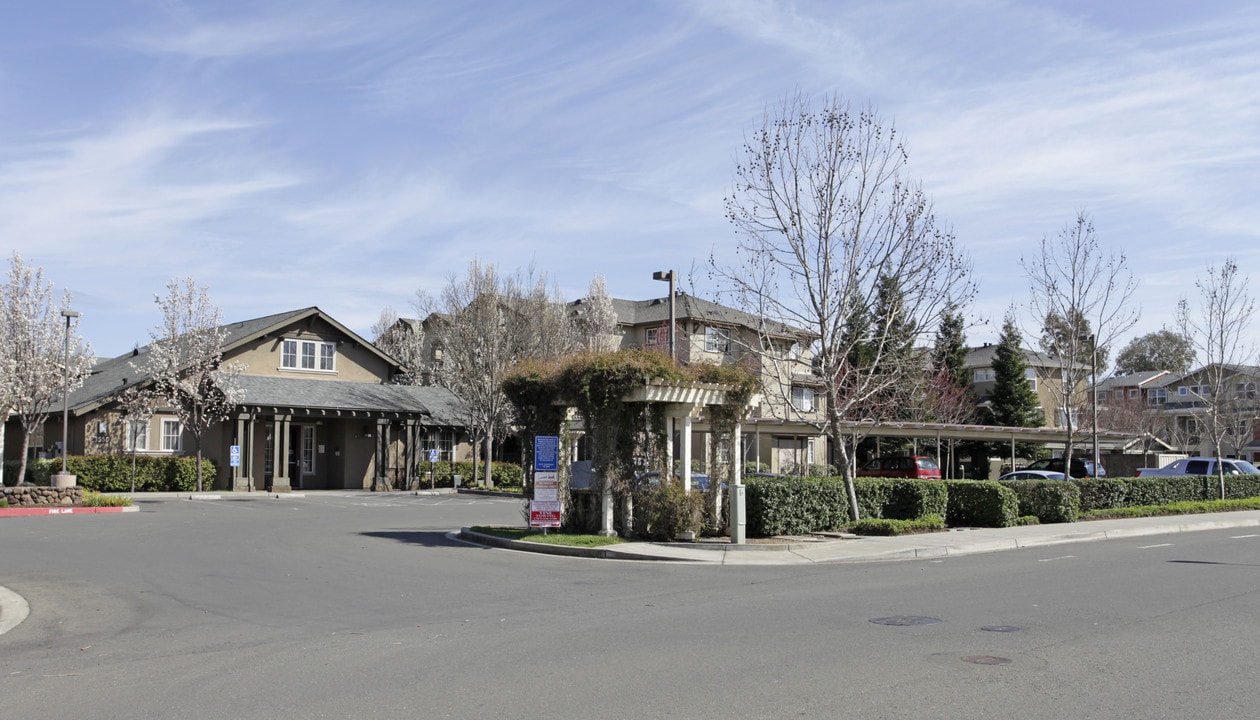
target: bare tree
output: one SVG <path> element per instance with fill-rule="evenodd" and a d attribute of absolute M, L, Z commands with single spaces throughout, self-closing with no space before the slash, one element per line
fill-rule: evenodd
<path fill-rule="evenodd" d="M 418 292 L 417 309 L 429 313 L 433 345 L 441 351 L 441 362 L 435 365 L 434 380 L 460 398 L 474 446 L 484 442 L 484 485 L 493 486 L 491 460 L 494 440 L 504 437 L 511 426 L 513 408 L 500 387 L 509 367 L 522 359 L 545 357 L 567 351 L 573 344 L 559 291 L 548 291 L 545 277 L 532 274 L 501 275 L 494 265 L 484 265 L 473 259 L 463 277 L 449 276 L 447 285 L 438 297 Z"/>
<path fill-rule="evenodd" d="M 1064 455 L 1065 468 L 1070 466 L 1081 418 L 1085 417 L 1088 404 L 1087 388 L 1098 382 L 1087 383 L 1097 350 L 1100 360 L 1120 335 L 1128 331 L 1138 321 L 1139 311 L 1130 301 L 1136 288 L 1125 256 L 1103 251 L 1086 212 L 1080 211 L 1074 220 L 1066 224 L 1054 240 L 1044 236 L 1035 255 L 1021 258 L 1021 264 L 1031 282 L 1031 308 L 1042 323 L 1041 348 L 1058 361 L 1061 382 L 1044 384 L 1062 411 L 1061 421 L 1067 433 Z"/>
<path fill-rule="evenodd" d="M 94 358 L 90 348 L 77 333 L 72 333 L 67 324 L 69 317 L 61 314 L 70 310 L 70 293 L 63 294 L 60 304 L 54 304 L 51 281 L 44 280 L 43 268 L 32 268 L 15 252 L 11 257 L 7 281 L 0 289 L 0 338 L 3 342 L 2 352 L 7 356 L 0 368 L 6 372 L 4 418 L 11 411 L 18 416 L 24 432 L 17 483 L 23 482 L 32 438 L 44 425 L 50 414 L 60 408 L 64 395 L 79 387 L 90 371 Z"/>
<path fill-rule="evenodd" d="M 766 321 L 755 351 L 774 378 L 812 372 L 826 400 L 822 417 L 797 412 L 798 418 L 829 434 L 846 482 L 852 516 L 859 518 L 854 479 L 856 464 L 847 443 L 846 420 L 863 420 L 865 410 L 895 389 L 923 378 L 922 362 L 902 363 L 905 329 L 934 329 L 946 309 L 967 303 L 974 293 L 969 266 L 950 231 L 938 225 L 930 199 L 907 173 L 908 154 L 896 130 L 869 108 L 856 113 L 835 97 L 815 111 L 807 98 L 796 94 L 766 116 L 761 127 L 746 140 L 735 174 L 735 192 L 726 199 L 726 213 L 737 230 L 736 263 L 729 267 L 711 259 L 712 272 L 734 304 Z M 890 279 L 895 280 L 901 293 L 895 312 L 873 314 Z M 808 353 L 787 352 L 773 338 L 781 336 L 785 325 L 810 345 Z M 765 392 L 783 395 L 776 400 L 792 409 L 789 383 L 766 383 Z M 874 317 L 872 323 L 853 322 L 860 317 Z"/>
<path fill-rule="evenodd" d="M 400 319 L 391 306 L 383 309 L 376 323 L 372 326 L 370 331 L 375 344 L 402 364 L 404 371 L 393 379 L 397 384 L 408 385 L 416 385 L 423 384 L 423 378 L 428 366 L 424 352 L 425 344 L 425 333 L 420 321 Z"/>
<path fill-rule="evenodd" d="M 1182 333 L 1192 341 L 1201 369 L 1195 373 L 1199 381 L 1194 412 L 1200 431 L 1207 434 L 1219 461 L 1226 436 L 1238 430 L 1238 417 L 1241 412 L 1255 413 L 1255 385 L 1248 386 L 1247 374 L 1241 366 L 1255 362 L 1257 351 L 1249 332 L 1256 301 L 1248 294 L 1249 279 L 1239 273 L 1237 262 L 1231 257 L 1218 267 L 1208 266 L 1206 276 L 1199 277 L 1195 284 L 1200 294 L 1197 308 L 1184 298 L 1178 303 L 1177 318 Z M 1225 494 L 1224 476 L 1222 471 L 1219 477 L 1222 500 Z M 1242 388 L 1236 387 L 1238 378 L 1242 378 Z"/>
<path fill-rule="evenodd" d="M 596 274 L 589 284 L 587 296 L 575 303 L 574 329 L 578 344 L 587 351 L 598 352 L 614 350 L 618 343 L 617 334 L 617 316 L 610 297 L 607 292 L 604 276 Z"/>
<path fill-rule="evenodd" d="M 192 435 L 195 441 L 197 462 L 197 491 L 203 490 L 202 441 L 205 431 L 226 419 L 237 404 L 241 394 L 238 377 L 245 367 L 239 363 L 224 363 L 221 352 L 228 330 L 222 325 L 220 309 L 210 302 L 207 288 L 198 286 L 192 277 L 181 280 L 173 279 L 166 285 L 167 295 L 154 297 L 162 314 L 162 324 L 150 332 L 153 340 L 146 365 L 156 391 L 178 414 L 182 430 Z"/>

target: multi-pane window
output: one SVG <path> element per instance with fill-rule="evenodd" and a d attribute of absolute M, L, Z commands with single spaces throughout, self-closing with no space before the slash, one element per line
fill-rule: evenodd
<path fill-rule="evenodd" d="M 705 350 L 708 352 L 725 352 L 729 349 L 730 334 L 729 330 L 724 328 L 705 327 Z"/>
<path fill-rule="evenodd" d="M 125 431 L 124 446 L 125 450 L 130 451 L 135 450 L 140 451 L 144 451 L 148 449 L 149 426 L 147 421 L 127 420 Z"/>
<path fill-rule="evenodd" d="M 814 410 L 814 389 L 800 386 L 792 386 L 792 405 L 794 409 L 804 412 L 809 412 Z"/>
<path fill-rule="evenodd" d="M 1034 368 L 1025 368 L 1025 378 L 1029 380 L 1030 387 L 1033 391 L 1037 391 L 1037 383 L 1038 379 L 1037 370 Z"/>
<path fill-rule="evenodd" d="M 305 425 L 301 427 L 301 448 L 300 452 L 301 462 L 301 471 L 303 475 L 313 475 L 315 471 L 316 445 L 315 440 L 315 426 L 309 425 Z"/>
<path fill-rule="evenodd" d="M 162 441 L 161 450 L 165 452 L 178 452 L 181 448 L 181 423 L 175 419 L 162 419 Z"/>
<path fill-rule="evenodd" d="M 1128 395 L 1129 399 L 1137 399 L 1139 396 L 1139 389 L 1135 388 L 1128 389 Z"/>
<path fill-rule="evenodd" d="M 645 331 L 645 347 L 651 348 L 657 346 L 660 342 L 660 328 L 647 328 Z"/>
<path fill-rule="evenodd" d="M 336 343 L 322 341 L 285 339 L 282 344 L 281 355 L 281 367 L 285 369 L 315 370 L 331 372 L 335 370 Z"/>
<path fill-rule="evenodd" d="M 995 371 L 991 368 L 980 368 L 973 371 L 973 383 L 992 382 L 995 380 Z"/>

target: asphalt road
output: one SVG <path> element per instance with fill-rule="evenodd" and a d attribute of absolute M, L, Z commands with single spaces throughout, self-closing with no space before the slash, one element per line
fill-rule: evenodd
<path fill-rule="evenodd" d="M 945 559 L 805 566 L 725 566 L 577 559 L 476 548 L 446 538 L 446 532 L 471 524 L 521 522 L 518 502 L 491 498 L 331 495 L 301 499 L 144 502 L 140 513 L 0 520 L 0 583 L 28 599 L 30 618 L 0 638 L 0 716 L 16 718 L 949 718 L 1254 718 L 1260 705 L 1256 650 L 1260 636 L 1260 535 L 1233 530 L 1046 547 Z"/>

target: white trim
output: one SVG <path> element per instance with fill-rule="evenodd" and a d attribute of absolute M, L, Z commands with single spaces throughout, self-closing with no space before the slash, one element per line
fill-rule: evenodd
<path fill-rule="evenodd" d="M 279 370 L 287 372 L 336 373 L 336 343 L 331 341 L 293 338 L 285 338 L 281 341 Z"/>

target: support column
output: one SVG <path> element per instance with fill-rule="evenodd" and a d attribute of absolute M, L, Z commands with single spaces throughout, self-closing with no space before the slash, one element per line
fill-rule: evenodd
<path fill-rule="evenodd" d="M 377 420 L 376 424 L 375 441 L 376 445 L 375 454 L 375 468 L 373 486 L 373 491 L 387 491 L 391 489 L 388 475 L 389 427 L 389 420 Z"/>
<path fill-rule="evenodd" d="M 681 459 L 682 467 L 680 473 L 684 491 L 689 493 L 691 489 L 691 476 L 692 442 L 691 436 L 692 430 L 692 418 L 690 412 L 682 418 L 681 440 L 682 444 L 682 455 Z"/>
<path fill-rule="evenodd" d="M 272 492 L 279 493 L 291 492 L 291 480 L 289 476 L 289 450 L 290 440 L 289 435 L 292 415 L 276 415 L 273 421 L 273 467 Z"/>
<path fill-rule="evenodd" d="M 249 433 L 252 428 L 249 414 L 239 414 L 236 420 L 236 443 L 240 448 L 240 464 L 232 468 L 233 486 L 233 491 L 252 491 L 251 467 L 248 463 L 246 450 L 251 444 Z"/>

